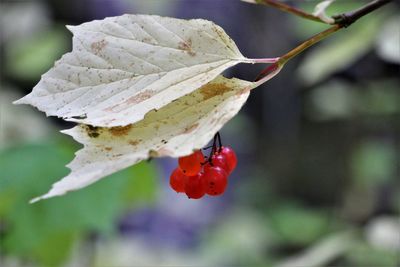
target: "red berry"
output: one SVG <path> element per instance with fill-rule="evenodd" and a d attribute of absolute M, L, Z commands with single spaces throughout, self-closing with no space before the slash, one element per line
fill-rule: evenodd
<path fill-rule="evenodd" d="M 183 172 L 184 174 L 188 176 L 192 176 L 196 175 L 201 171 L 202 165 L 201 165 L 204 161 L 204 157 L 202 152 L 200 151 L 202 150 L 197 150 L 192 154 L 184 157 L 180 157 L 178 161 L 179 165 L 179 167 Z"/>
<path fill-rule="evenodd" d="M 231 147 L 222 147 L 220 153 L 221 154 L 225 156 L 227 164 L 229 168 L 228 174 L 230 174 L 235 168 L 237 164 L 237 157 L 234 151 Z"/>
<path fill-rule="evenodd" d="M 219 167 L 226 171 L 227 175 L 228 174 L 230 173 L 230 169 L 227 163 L 226 157 L 222 154 L 213 154 L 211 158 L 211 166 Z"/>
<path fill-rule="evenodd" d="M 177 193 L 181 193 L 185 192 L 185 184 L 187 177 L 179 168 L 176 168 L 172 173 L 170 177 L 170 181 L 169 181 L 171 188 L 177 192 Z"/>
<path fill-rule="evenodd" d="M 219 167 L 206 166 L 204 170 L 204 178 L 206 186 L 206 192 L 208 195 L 215 196 L 223 194 L 226 188 L 228 180 L 226 171 Z"/>
<path fill-rule="evenodd" d="M 185 186 L 185 192 L 188 197 L 192 199 L 198 199 L 204 196 L 206 192 L 206 188 L 203 175 L 205 175 L 201 172 L 196 175 L 187 177 L 187 178 Z"/>

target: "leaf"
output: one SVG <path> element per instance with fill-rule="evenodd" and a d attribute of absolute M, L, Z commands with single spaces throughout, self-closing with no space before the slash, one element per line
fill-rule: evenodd
<path fill-rule="evenodd" d="M 25 262 L 35 262 L 37 266 L 64 266 L 60 264 L 67 259 L 75 243 L 95 232 L 101 235 L 112 233 L 115 229 L 115 220 L 128 208 L 139 207 L 147 201 L 153 201 L 156 193 L 158 176 L 152 163 L 139 164 L 113 175 L 110 179 L 106 179 L 84 191 L 71 194 L 65 197 L 39 203 L 35 205 L 27 205 L 27 201 L 34 195 L 44 191 L 55 178 L 65 176 L 68 170 L 62 166 L 73 157 L 73 153 L 77 146 L 65 138 L 49 139 L 45 143 L 27 144 L 14 147 L 0 151 L 0 220 L 3 227 L 0 245 L 0 250 L 8 255 L 13 255 Z"/>
<path fill-rule="evenodd" d="M 125 126 L 142 120 L 147 112 L 161 108 L 172 101 L 192 92 L 215 78 L 224 70 L 239 63 L 254 63 L 258 61 L 245 58 L 222 28 L 209 21 L 200 19 L 186 20 L 148 15 L 124 15 L 85 23 L 78 26 L 67 26 L 73 34 L 73 50 L 62 57 L 42 78 L 30 94 L 14 103 L 19 104 L 30 104 L 45 112 L 49 116 L 58 116 L 66 120 L 103 127 Z"/>
<path fill-rule="evenodd" d="M 58 195 L 84 187 L 106 176 L 150 157 L 172 156 L 177 157 L 190 154 L 193 150 L 202 148 L 222 126 L 238 112 L 247 99 L 249 91 L 275 76 L 284 65 L 278 63 L 279 58 L 248 59 L 241 54 L 235 44 L 220 27 L 209 21 L 199 19 L 187 20 L 145 15 L 125 15 L 90 22 L 74 27 L 68 27 L 74 35 L 73 40 L 73 50 L 61 58 L 50 71 L 43 75 L 41 80 L 31 93 L 14 103 L 30 104 L 49 114 L 82 124 L 64 132 L 83 144 L 84 148 L 76 153 L 76 157 L 68 166 L 71 170 L 70 174 L 55 184 L 48 194 L 32 200 L 32 202 Z M 246 63 L 274 63 L 263 78 L 253 83 L 236 79 L 230 80 L 218 75 L 226 69 L 241 62 Z"/>
<path fill-rule="evenodd" d="M 249 96 L 249 91 L 259 84 L 236 79 L 229 79 L 219 76 L 213 81 L 205 85 L 194 92 L 179 99 L 158 110 L 154 110 L 148 113 L 143 120 L 134 124 L 109 128 L 94 127 L 87 125 L 79 125 L 63 132 L 70 135 L 77 141 L 84 144 L 84 148 L 76 153 L 75 159 L 67 167 L 71 168 L 71 173 L 60 181 L 54 184 L 51 190 L 46 194 L 32 200 L 32 202 L 64 194 L 70 191 L 82 188 L 97 181 L 105 176 L 125 168 L 149 157 L 159 157 L 168 156 L 177 157 L 189 154 L 196 149 L 200 149 L 207 144 L 217 131 L 238 112 Z"/>

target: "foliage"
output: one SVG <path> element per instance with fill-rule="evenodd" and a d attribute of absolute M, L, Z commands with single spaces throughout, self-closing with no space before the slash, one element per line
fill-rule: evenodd
<path fill-rule="evenodd" d="M 79 240 L 89 237 L 91 233 L 113 233 L 115 220 L 126 210 L 134 208 L 154 200 L 156 184 L 156 174 L 151 163 L 143 163 L 120 172 L 89 188 L 84 192 L 75 193 L 63 198 L 58 198 L 53 200 L 32 205 L 27 204 L 31 197 L 44 191 L 48 183 L 65 174 L 67 170 L 62 165 L 72 157 L 75 146 L 64 139 L 56 139 L 51 141 L 34 144 L 21 145 L 1 152 L 0 159 L 1 178 L 0 183 L 0 221 L 4 228 L 5 233 L 3 242 L 0 243 L 1 249 L 12 255 L 21 256 L 47 266 L 54 266 L 64 261 L 69 254 L 73 245 Z"/>
<path fill-rule="evenodd" d="M 272 54 L 285 52 L 305 39 L 326 28 L 325 24 L 306 21 L 256 5 L 234 4 L 239 1 L 165 1 L 154 9 L 140 10 L 138 6 L 156 6 L 152 1 L 107 1 L 100 5 L 81 0 L 56 1 L 2 4 L 0 18 L 5 34 L 1 38 L 0 138 L 0 182 L 0 266 L 142 266 L 147 265 L 242 266 L 394 266 L 398 265 L 400 197 L 400 188 L 398 179 L 400 102 L 398 69 L 399 57 L 398 18 L 391 15 L 399 12 L 397 3 L 366 17 L 298 57 L 291 66 L 300 68 L 283 71 L 263 89 L 253 93 L 245 110 L 223 129 L 224 144 L 232 145 L 238 153 L 239 161 L 226 194 L 219 199 L 206 197 L 200 201 L 189 201 L 166 188 L 168 173 L 177 164 L 169 159 L 149 163 L 145 162 L 104 179 L 82 191 L 30 205 L 26 201 L 47 191 L 48 185 L 67 174 L 64 164 L 71 160 L 79 147 L 66 138 L 39 140 L 65 123 L 45 117 L 27 106 L 10 108 L 12 100 L 29 91 L 56 59 L 68 49 L 70 34 L 58 25 L 72 24 L 124 13 L 153 13 L 177 17 L 206 17 L 221 24 L 245 54 Z M 326 10 L 329 15 L 359 8 L 360 1 L 336 1 Z M 228 75 L 253 78 L 255 73 L 246 73 L 249 66 L 233 68 Z M 286 2 L 311 11 L 316 1 L 292 2 Z M 154 168 L 159 162 L 165 171 L 163 181 L 158 180 Z M 43 10 L 30 15 L 25 13 L 27 5 Z M 115 6 L 124 2 L 123 10 L 115 11 Z M 37 24 L 36 20 L 44 20 L 49 28 Z M 310 69 L 301 70 L 305 62 L 310 62 Z M 53 16 L 46 17 L 47 7 Z"/>

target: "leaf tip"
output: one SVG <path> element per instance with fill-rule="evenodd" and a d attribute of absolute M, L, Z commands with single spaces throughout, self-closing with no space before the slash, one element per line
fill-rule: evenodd
<path fill-rule="evenodd" d="M 68 129 L 60 130 L 61 133 L 72 136 L 73 134 L 73 129 L 75 128 L 72 128 Z"/>
<path fill-rule="evenodd" d="M 21 104 L 25 104 L 26 102 L 26 100 L 27 96 L 25 96 L 23 97 L 13 101 L 12 103 L 16 105 Z"/>
<path fill-rule="evenodd" d="M 46 194 L 38 197 L 36 197 L 34 198 L 29 201 L 29 204 L 33 204 L 38 202 L 44 199 L 46 199 L 52 196 L 47 196 L 50 194 Z"/>
<path fill-rule="evenodd" d="M 57 196 L 60 196 L 65 194 L 67 192 L 65 191 L 55 189 L 54 184 L 53 187 L 50 191 L 45 194 L 34 198 L 29 201 L 29 204 L 33 204 L 39 201 L 50 198 Z"/>
<path fill-rule="evenodd" d="M 43 198 L 39 197 L 38 197 L 31 199 L 29 202 L 29 204 L 33 204 L 41 200 Z"/>
<path fill-rule="evenodd" d="M 19 99 L 12 102 L 14 105 L 25 104 L 30 104 L 29 97 L 29 95 L 27 95 Z"/>
<path fill-rule="evenodd" d="M 66 28 L 72 33 L 74 33 L 74 30 L 76 26 L 70 25 L 65 25 Z"/>

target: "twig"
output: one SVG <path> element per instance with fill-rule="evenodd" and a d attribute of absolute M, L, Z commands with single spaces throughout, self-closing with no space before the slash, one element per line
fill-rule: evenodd
<path fill-rule="evenodd" d="M 254 2 L 261 4 L 262 4 L 276 8 L 282 11 L 296 15 L 300 17 L 308 19 L 314 21 L 323 23 L 327 23 L 323 21 L 318 17 L 314 15 L 304 11 L 297 8 L 275 0 L 257 0 Z"/>
<path fill-rule="evenodd" d="M 337 24 L 343 27 L 347 27 L 356 21 L 360 18 L 368 14 L 386 4 L 392 1 L 393 0 L 375 0 L 371 2 L 358 9 L 352 11 L 337 15 L 333 16 L 335 20 L 335 24 Z"/>
<path fill-rule="evenodd" d="M 315 35 L 299 45 L 284 55 L 278 60 L 278 64 L 284 64 L 289 60 L 297 55 L 309 47 L 319 42 L 337 31 L 342 28 L 340 25 L 334 25 L 326 30 Z"/>
<path fill-rule="evenodd" d="M 331 27 L 326 30 L 315 35 L 299 45 L 281 57 L 279 59 L 277 62 L 261 71 L 256 80 L 260 80 L 270 74 L 272 68 L 273 69 L 282 68 L 283 65 L 288 61 L 309 47 L 314 45 L 332 34 L 343 28 L 347 27 L 362 17 L 370 13 L 379 8 L 392 1 L 393 0 L 375 0 L 371 2 L 358 9 L 335 16 L 335 25 Z M 257 0 L 260 1 L 271 1 L 269 0 Z M 270 66 L 274 66 L 273 68 Z"/>

